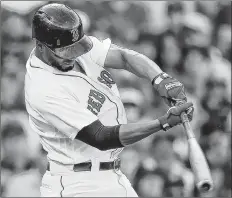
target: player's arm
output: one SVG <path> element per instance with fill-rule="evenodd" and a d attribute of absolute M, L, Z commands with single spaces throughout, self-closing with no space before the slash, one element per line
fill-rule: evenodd
<path fill-rule="evenodd" d="M 154 133 L 155 133 L 161 130 L 166 130 L 175 126 L 181 123 L 180 113 L 186 112 L 190 120 L 192 119 L 193 111 L 188 108 L 192 107 L 192 103 L 186 103 L 177 107 L 173 107 L 168 110 L 167 114 L 159 118 L 152 121 L 141 123 L 124 124 L 120 125 L 112 126 L 108 127 L 103 125 L 99 120 L 97 120 L 89 125 L 80 130 L 75 138 L 101 150 L 106 150 L 123 147 L 130 145 L 143 139 Z"/>
<path fill-rule="evenodd" d="M 153 121 L 141 123 L 127 124 L 118 125 L 114 126 L 104 126 L 99 120 L 97 116 L 90 111 L 82 104 L 71 96 L 67 94 L 63 97 L 59 95 L 48 95 L 44 96 L 40 95 L 37 98 L 38 101 L 37 106 L 34 107 L 38 112 L 46 121 L 49 124 L 56 129 L 56 130 L 72 140 L 77 139 L 86 143 L 100 150 L 106 150 L 123 147 L 137 142 L 150 135 L 161 130 L 161 129 L 166 130 L 177 125 L 181 123 L 180 116 L 181 112 L 186 112 L 190 116 L 189 119 L 191 120 L 193 111 L 190 112 L 188 109 L 192 106 L 192 103 L 186 103 L 180 106 L 170 108 L 167 113 L 163 116 Z"/>
<path fill-rule="evenodd" d="M 162 71 L 157 64 L 144 55 L 129 49 L 123 48 L 113 44 L 111 44 L 105 59 L 104 67 L 108 68 L 119 69 L 124 69 L 140 77 L 144 78 L 148 80 L 152 83 L 154 87 L 169 106 L 171 106 L 177 102 L 182 101 L 187 101 L 185 93 L 183 84 L 178 81 Z"/>
<path fill-rule="evenodd" d="M 104 67 L 108 68 L 119 69 L 124 69 L 133 73 L 138 76 L 149 80 L 149 82 L 153 80 L 155 76 L 162 73 L 162 71 L 158 65 L 146 56 L 133 50 L 120 47 L 114 44 L 111 44 L 104 63 Z"/>

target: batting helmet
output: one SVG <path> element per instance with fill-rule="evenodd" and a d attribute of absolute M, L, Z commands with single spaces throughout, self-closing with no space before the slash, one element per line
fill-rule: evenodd
<path fill-rule="evenodd" d="M 35 12 L 32 22 L 32 38 L 34 38 L 42 43 L 52 50 L 55 54 L 62 58 L 73 59 L 89 51 L 92 47 L 92 42 L 89 37 L 84 34 L 81 18 L 79 16 L 76 12 L 64 4 L 52 3 L 41 7 L 38 11 Z"/>

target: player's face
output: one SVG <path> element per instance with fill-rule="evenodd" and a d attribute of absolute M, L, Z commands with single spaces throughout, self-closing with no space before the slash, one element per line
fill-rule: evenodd
<path fill-rule="evenodd" d="M 51 50 L 49 48 L 45 47 L 44 49 L 45 49 L 44 55 L 45 53 L 46 58 L 49 62 L 52 65 L 58 68 L 59 70 L 64 71 L 68 71 L 72 69 L 73 69 L 76 57 L 74 57 L 71 59 L 61 57 L 57 55 Z"/>

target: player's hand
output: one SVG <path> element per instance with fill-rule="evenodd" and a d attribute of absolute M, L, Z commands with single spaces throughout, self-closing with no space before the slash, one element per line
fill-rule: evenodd
<path fill-rule="evenodd" d="M 156 76 L 152 82 L 153 85 L 160 95 L 164 100 L 166 104 L 170 107 L 174 105 L 176 105 L 176 103 L 183 102 L 181 103 L 187 102 L 187 98 L 185 92 L 183 84 L 179 82 L 179 81 L 165 73 L 162 73 L 157 76 L 157 78 Z"/>
<path fill-rule="evenodd" d="M 193 104 L 192 102 L 189 102 L 182 104 L 178 106 L 174 106 L 169 109 L 165 115 L 157 119 L 160 121 L 160 122 L 162 129 L 166 131 L 167 130 L 173 127 L 182 123 L 181 117 L 180 117 L 182 112 L 185 112 L 187 114 L 189 121 L 191 121 L 193 117 L 194 107 L 193 109 Z"/>

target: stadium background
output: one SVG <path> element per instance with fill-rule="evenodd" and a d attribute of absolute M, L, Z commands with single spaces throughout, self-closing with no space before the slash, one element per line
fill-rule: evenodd
<path fill-rule="evenodd" d="M 78 9 L 84 24 L 87 34 L 95 36 L 101 39 L 110 37 L 113 43 L 139 51 L 158 63 L 163 70 L 183 82 L 188 96 L 195 106 L 195 114 L 192 126 L 199 141 L 207 157 L 215 184 L 215 189 L 203 197 L 231 197 L 231 84 L 231 3 L 222 1 L 177 2 L 173 3 L 164 2 L 137 2 L 65 1 L 65 3 L 74 9 Z M 49 2 L 21 2 L 2 2 L 1 13 L 1 196 L 39 196 L 40 180 L 46 168 L 46 156 L 35 133 L 29 127 L 24 102 L 24 84 L 25 64 L 34 43 L 31 39 L 31 21 L 34 11 L 43 4 Z M 144 140 L 125 149 L 121 154 L 123 170 L 140 196 L 153 197 L 185 197 L 200 196 L 194 186 L 194 179 L 189 165 L 186 141 L 182 127 L 180 126 L 160 135 L 148 137 Z M 167 108 L 148 82 L 124 71 L 112 71 L 113 76 L 119 87 L 122 99 L 126 109 L 129 122 L 134 122 L 150 120 L 165 113 Z"/>

